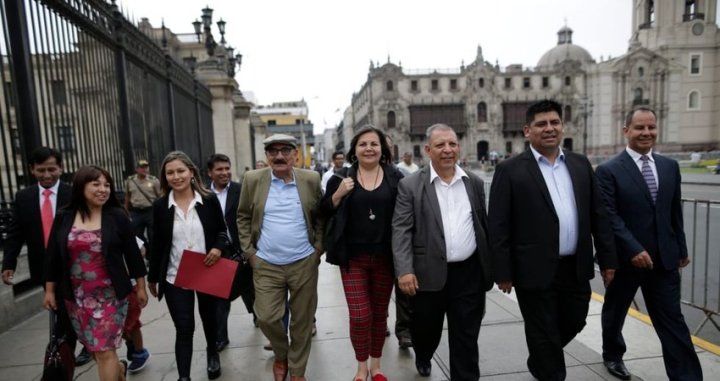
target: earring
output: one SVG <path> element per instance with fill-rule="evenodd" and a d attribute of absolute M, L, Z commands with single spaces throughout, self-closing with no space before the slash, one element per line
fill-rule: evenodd
<path fill-rule="evenodd" d="M 194 185 L 196 184 L 196 181 L 194 177 L 192 178 L 191 179 L 191 184 Z"/>

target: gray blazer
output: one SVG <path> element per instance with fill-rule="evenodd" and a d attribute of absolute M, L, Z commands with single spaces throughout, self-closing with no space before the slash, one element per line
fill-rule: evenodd
<path fill-rule="evenodd" d="M 435 188 L 430 182 L 430 167 L 427 166 L 400 181 L 393 219 L 392 244 L 396 276 L 412 273 L 417 277 L 420 291 L 437 291 L 444 288 L 447 276 L 446 246 L 441 214 Z M 467 172 L 469 178 L 463 178 L 471 206 L 477 247 L 475 255 L 478 255 L 482 270 L 482 284 L 485 292 L 492 287 L 492 273 L 490 253 L 488 243 L 484 188 L 483 181 L 475 174 Z"/>

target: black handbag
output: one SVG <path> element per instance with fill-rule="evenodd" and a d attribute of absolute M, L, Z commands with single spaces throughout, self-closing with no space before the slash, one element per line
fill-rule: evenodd
<path fill-rule="evenodd" d="M 71 345 L 65 334 L 61 333 L 63 330 L 59 328 L 58 315 L 56 311 L 50 311 L 50 339 L 46 349 L 43 372 L 41 381 L 69 381 L 73 380 L 75 365 L 74 349 Z"/>
<path fill-rule="evenodd" d="M 227 300 L 234 301 L 246 291 L 251 289 L 253 280 L 252 277 L 252 270 L 251 266 L 244 258 L 240 252 L 233 249 L 231 244 L 227 247 L 231 252 L 228 259 L 238 262 L 238 266 L 232 284 L 230 294 Z"/>

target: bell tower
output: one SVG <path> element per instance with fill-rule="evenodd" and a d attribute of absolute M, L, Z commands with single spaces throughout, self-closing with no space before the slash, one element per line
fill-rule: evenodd
<path fill-rule="evenodd" d="M 676 1 L 654 0 L 634 0 L 632 14 L 632 34 L 630 43 L 640 43 L 643 47 L 653 50 L 662 47 L 670 47 L 678 45 L 689 45 L 710 43 L 716 39 L 717 26 L 716 24 L 717 0 L 680 0 Z"/>

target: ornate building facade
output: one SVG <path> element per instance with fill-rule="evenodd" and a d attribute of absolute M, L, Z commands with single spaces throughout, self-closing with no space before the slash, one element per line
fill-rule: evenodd
<path fill-rule="evenodd" d="M 356 129 L 368 123 L 383 128 L 395 141 L 395 154 L 412 151 L 416 159 L 422 157 L 425 129 L 436 122 L 450 124 L 458 134 L 465 159 L 471 162 L 487 158 L 491 151 L 511 155 L 522 152 L 527 146 L 522 130 L 528 105 L 541 99 L 553 99 L 563 104 L 565 127 L 564 148 L 590 154 L 606 155 L 616 152 L 625 144 L 622 133 L 625 114 L 634 107 L 644 105 L 656 109 L 660 127 L 659 150 L 669 152 L 718 149 L 720 140 L 720 34 L 716 23 L 717 1 L 662 1 L 641 0 L 632 2 L 632 35 L 627 54 L 597 63 L 583 47 L 572 43 L 572 30 L 566 26 L 559 30 L 557 44 L 542 56 L 534 69 L 511 64 L 503 69 L 485 60 L 479 46 L 474 61 L 455 70 L 407 71 L 400 65 L 388 61 L 385 65 L 370 64 L 367 82 L 354 96 L 343 118 L 345 148 Z"/>

